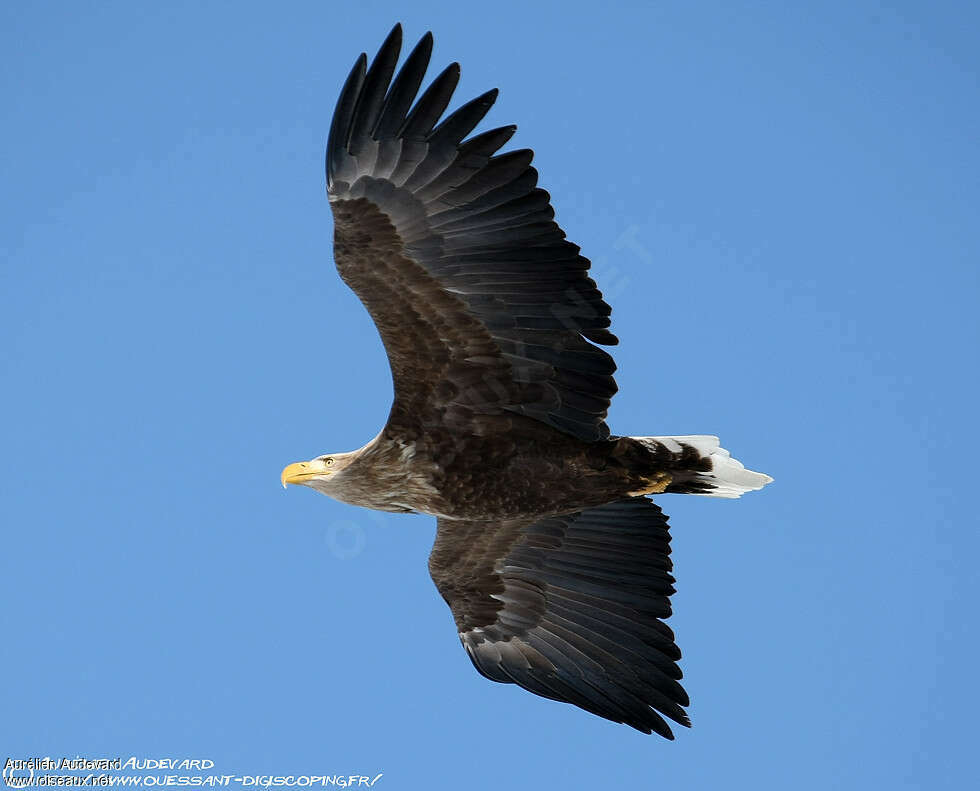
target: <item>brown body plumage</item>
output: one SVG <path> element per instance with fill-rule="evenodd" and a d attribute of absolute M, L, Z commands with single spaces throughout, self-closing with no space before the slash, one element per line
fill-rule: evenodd
<path fill-rule="evenodd" d="M 645 495 L 670 491 L 734 497 L 768 483 L 768 476 L 746 470 L 710 437 L 612 437 L 604 419 L 615 389 L 613 358 L 595 344 L 613 345 L 608 306 L 588 273 L 589 263 L 555 223 L 548 193 L 539 188 L 529 149 L 497 154 L 516 129 L 509 125 L 468 137 L 497 98 L 491 90 L 442 118 L 459 78 L 459 65 L 451 64 L 418 96 L 433 44 L 427 33 L 395 74 L 402 36 L 397 25 L 368 69 L 364 54 L 357 60 L 337 103 L 327 149 L 328 194 L 335 221 L 334 251 L 338 272 L 371 312 L 388 354 L 396 393 L 388 420 L 380 435 L 360 449 L 287 466 L 282 483 L 302 483 L 347 503 L 385 511 L 429 513 L 440 519 L 428 570 L 455 618 L 461 642 L 480 674 L 672 739 L 662 715 L 687 725 L 678 649 L 666 624 L 673 587 L 666 516 Z"/>
<path fill-rule="evenodd" d="M 342 469 L 321 490 L 350 504 L 385 511 L 425 513 L 449 519 L 480 520 L 569 513 L 627 497 L 668 491 L 674 481 L 690 480 L 693 474 L 711 467 L 697 452 L 668 453 L 663 446 L 649 446 L 629 436 L 587 443 L 519 417 L 508 418 L 510 429 L 488 436 L 456 435 L 441 429 L 401 435 L 385 430 Z M 675 492 L 684 488 L 677 482 Z"/>

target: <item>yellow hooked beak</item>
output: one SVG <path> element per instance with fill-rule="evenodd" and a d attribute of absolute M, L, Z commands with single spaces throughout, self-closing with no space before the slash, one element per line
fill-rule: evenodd
<path fill-rule="evenodd" d="M 315 459 L 310 461 L 294 463 L 289 465 L 283 469 L 281 476 L 281 481 L 284 488 L 289 484 L 296 484 L 301 485 L 306 483 L 312 478 L 329 474 L 330 470 L 327 464 L 323 460 Z"/>

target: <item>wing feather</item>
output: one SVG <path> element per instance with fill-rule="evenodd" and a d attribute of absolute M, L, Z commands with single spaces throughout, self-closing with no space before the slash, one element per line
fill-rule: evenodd
<path fill-rule="evenodd" d="M 353 179 L 356 173 L 356 160 L 351 158 L 347 150 L 349 134 L 361 88 L 364 82 L 367 60 L 363 52 L 356 61 L 342 89 L 330 128 L 327 151 L 327 161 L 328 181 L 339 179 Z"/>
<path fill-rule="evenodd" d="M 347 138 L 347 151 L 357 158 L 366 147 L 377 148 L 377 142 L 373 132 L 380 118 L 387 90 L 395 69 L 401 44 L 401 28 L 395 27 L 382 45 L 377 55 L 367 71 L 358 94 L 358 100 L 352 117 L 349 123 L 349 132 Z"/>
<path fill-rule="evenodd" d="M 384 107 L 374 132 L 374 138 L 384 141 L 397 138 L 397 133 L 405 123 L 406 118 L 423 80 L 430 59 L 433 46 L 433 38 L 431 33 L 426 33 L 421 39 L 403 65 L 385 98 Z M 397 30 L 400 49 L 401 26 L 396 25 L 393 32 Z M 396 48 L 394 55 L 396 59 L 398 52 Z"/>

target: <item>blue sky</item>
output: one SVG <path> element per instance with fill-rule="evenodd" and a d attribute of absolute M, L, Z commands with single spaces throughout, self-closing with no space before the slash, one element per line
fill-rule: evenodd
<path fill-rule="evenodd" d="M 565 788 L 966 788 L 975 777 L 977 538 L 976 492 L 980 117 L 976 9 L 965 3 L 699 3 L 481 5 L 406 3 L 5 3 L 0 11 L 0 88 L 5 99 L 0 164 L 0 368 L 3 679 L 2 755 L 207 757 L 221 774 L 385 774 L 376 787 Z M 493 86 L 502 92 L 487 124 L 519 123 L 513 146 L 531 146 L 563 227 L 589 258 L 613 309 L 620 391 L 609 414 L 613 431 L 626 434 L 716 433 L 741 460 L 776 477 L 772 487 L 736 502 L 667 495 L 678 584 L 674 617 L 695 727 L 667 743 L 478 677 L 459 646 L 449 614 L 425 572 L 435 520 L 358 511 L 307 490 L 279 488 L 284 463 L 363 445 L 382 425 L 392 396 L 386 358 L 367 314 L 334 272 L 321 156 L 335 99 L 357 53 L 374 50 L 399 19 L 410 42 L 432 29 L 436 64 L 463 63 L 456 104 Z"/>

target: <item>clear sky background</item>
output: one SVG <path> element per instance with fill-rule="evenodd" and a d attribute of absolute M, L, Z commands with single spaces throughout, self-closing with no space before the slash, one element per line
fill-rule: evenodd
<path fill-rule="evenodd" d="M 416 3 L 3 3 L 0 7 L 0 398 L 2 755 L 211 757 L 219 774 L 385 774 L 375 788 L 626 788 L 965 789 L 977 781 L 977 470 L 980 67 L 977 12 L 972 3 Z M 376 48 L 400 19 L 409 45 L 431 28 L 437 68 L 459 59 L 463 76 L 455 105 L 493 86 L 502 93 L 486 124 L 520 124 L 511 147 L 530 146 L 565 231 L 582 246 L 614 310 L 619 391 L 609 418 L 617 434 L 716 433 L 745 464 L 775 476 L 775 484 L 737 502 L 667 495 L 678 583 L 674 617 L 694 724 L 671 744 L 479 677 L 460 648 L 450 616 L 425 571 L 435 520 L 368 513 L 278 482 L 285 463 L 360 446 L 381 428 L 392 396 L 386 359 L 370 318 L 334 272 L 322 156 L 333 105 L 356 54 Z"/>

